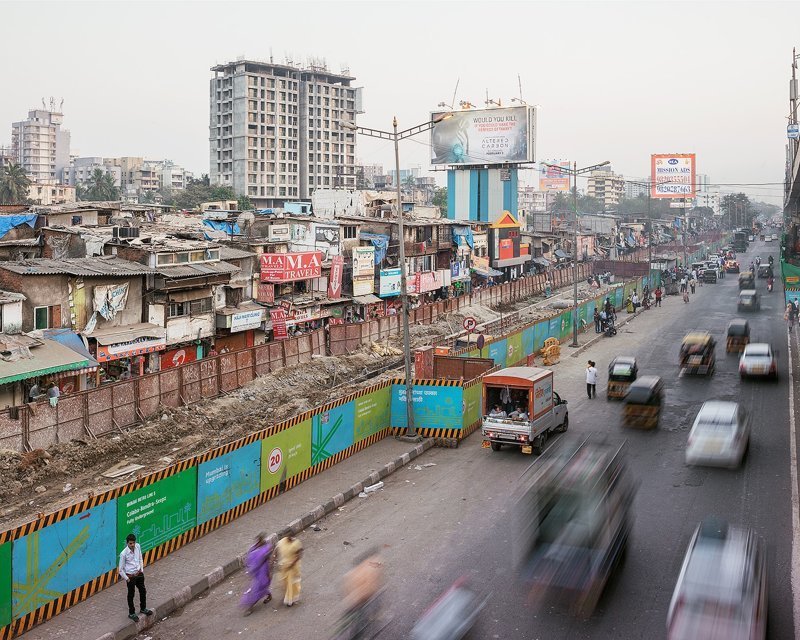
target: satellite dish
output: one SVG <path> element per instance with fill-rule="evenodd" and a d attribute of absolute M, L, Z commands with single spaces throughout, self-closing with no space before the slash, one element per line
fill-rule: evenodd
<path fill-rule="evenodd" d="M 251 211 L 245 211 L 240 214 L 237 218 L 237 223 L 240 228 L 242 228 L 253 223 L 255 219 L 255 214 Z"/>

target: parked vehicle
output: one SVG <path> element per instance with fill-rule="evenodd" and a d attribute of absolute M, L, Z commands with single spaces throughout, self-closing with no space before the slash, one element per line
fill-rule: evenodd
<path fill-rule="evenodd" d="M 748 271 L 739 274 L 738 283 L 739 281 L 739 289 L 755 289 L 755 280 L 752 272 Z"/>
<path fill-rule="evenodd" d="M 778 235 L 776 234 L 772 234 L 771 238 L 773 241 L 777 241 L 778 239 Z"/>
<path fill-rule="evenodd" d="M 758 293 L 755 289 L 743 289 L 739 294 L 737 307 L 739 311 L 756 311 L 760 310 L 760 297 Z"/>
<path fill-rule="evenodd" d="M 727 330 L 726 351 L 727 353 L 743 351 L 749 342 L 750 336 L 750 328 L 748 320 L 738 318 L 731 321 L 728 326 Z"/>
<path fill-rule="evenodd" d="M 702 406 L 689 433 L 685 457 L 687 465 L 720 466 L 734 469 L 740 465 L 749 442 L 750 424 L 750 416 L 739 403 L 723 401 L 707 401 Z"/>
<path fill-rule="evenodd" d="M 725 271 L 728 273 L 740 273 L 740 269 L 739 264 L 736 260 L 728 259 L 725 263 Z"/>
<path fill-rule="evenodd" d="M 688 333 L 684 338 L 681 346 L 679 358 L 682 373 L 691 374 L 709 375 L 713 374 L 715 367 L 715 352 L 716 342 L 709 332 L 698 332 Z"/>
<path fill-rule="evenodd" d="M 531 586 L 530 600 L 539 606 L 563 605 L 582 617 L 591 614 L 612 572 L 624 554 L 631 525 L 635 486 L 627 468 L 624 444 L 587 439 L 562 443 L 550 450 L 525 473 L 513 513 L 515 537 L 514 545 L 515 563 L 519 568 L 521 579 Z"/>
<path fill-rule="evenodd" d="M 567 431 L 569 418 L 566 402 L 553 389 L 553 372 L 547 369 L 532 367 L 511 367 L 483 376 L 483 397 L 482 446 L 498 452 L 503 444 L 521 447 L 523 453 L 541 454 L 550 433 Z"/>
<path fill-rule="evenodd" d="M 638 375 L 638 366 L 635 358 L 628 356 L 616 356 L 609 365 L 608 370 L 607 395 L 607 400 L 614 398 L 623 398 L 632 382 L 636 380 Z"/>
<path fill-rule="evenodd" d="M 765 542 L 751 529 L 735 528 L 721 522 L 705 521 L 698 526 L 689 544 L 669 607 L 667 619 L 667 636 L 669 640 L 692 640 L 701 638 L 705 640 L 763 640 L 766 636 L 768 603 L 767 556 Z"/>
<path fill-rule="evenodd" d="M 642 376 L 630 385 L 624 398 L 623 421 L 623 426 L 628 427 L 646 429 L 653 429 L 658 427 L 664 399 L 664 385 L 662 379 L 657 376 Z"/>
<path fill-rule="evenodd" d="M 778 376 L 777 354 L 772 349 L 768 343 L 750 343 L 745 346 L 739 362 L 739 371 L 740 377 L 753 376 L 766 376 L 771 377 L 777 380 Z"/>

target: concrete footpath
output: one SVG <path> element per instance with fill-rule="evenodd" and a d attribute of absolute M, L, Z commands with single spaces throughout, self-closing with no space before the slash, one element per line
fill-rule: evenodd
<path fill-rule="evenodd" d="M 62 637 L 77 640 L 125 640 L 135 636 L 241 568 L 242 556 L 252 544 L 256 534 L 260 532 L 283 535 L 290 530 L 296 534 L 358 495 L 363 487 L 376 483 L 411 461 L 433 445 L 430 438 L 416 445 L 387 437 L 244 515 L 145 568 L 148 604 L 156 613 L 149 617 L 141 616 L 138 624 L 127 619 L 126 588 L 123 583 L 118 583 L 26 633 L 26 640 L 41 640 Z"/>

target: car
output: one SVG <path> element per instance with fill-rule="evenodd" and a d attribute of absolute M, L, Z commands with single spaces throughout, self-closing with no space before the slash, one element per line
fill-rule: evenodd
<path fill-rule="evenodd" d="M 735 260 L 729 259 L 725 261 L 725 266 L 724 266 L 726 273 L 739 273 L 740 271 L 739 263 Z"/>
<path fill-rule="evenodd" d="M 740 377 L 753 376 L 764 376 L 778 379 L 778 370 L 776 354 L 768 343 L 750 343 L 746 345 L 739 362 L 739 371 Z"/>
<path fill-rule="evenodd" d="M 771 242 L 773 238 L 773 236 L 771 236 L 767 235 L 766 237 L 765 235 L 765 242 Z"/>
<path fill-rule="evenodd" d="M 758 266 L 757 271 L 757 278 L 761 279 L 765 279 L 769 277 L 770 273 L 772 270 L 770 265 L 762 263 L 762 264 Z"/>
<path fill-rule="evenodd" d="M 778 239 L 778 235 L 776 234 L 772 234 L 771 237 L 772 240 L 777 241 Z"/>
<path fill-rule="evenodd" d="M 718 277 L 718 270 L 715 268 L 705 268 L 700 276 L 703 282 L 708 283 L 717 283 Z"/>
<path fill-rule="evenodd" d="M 738 403 L 726 401 L 706 401 L 699 411 L 688 436 L 685 458 L 686 464 L 692 466 L 717 466 L 731 468 L 737 468 L 741 463 L 749 443 L 750 417 L 747 411 Z"/>
<path fill-rule="evenodd" d="M 760 310 L 760 297 L 758 293 L 755 289 L 742 289 L 739 294 L 737 308 L 740 311 L 756 311 Z"/>
<path fill-rule="evenodd" d="M 766 637 L 768 595 L 766 547 L 763 540 L 751 529 L 733 527 L 724 522 L 706 520 L 699 525 L 691 538 L 671 600 L 667 618 L 667 636 L 669 640 L 686 640 L 690 639 L 717 640 L 762 639 Z"/>
<path fill-rule="evenodd" d="M 753 235 L 749 235 L 748 238 L 748 242 L 752 242 L 754 241 L 754 237 Z"/>

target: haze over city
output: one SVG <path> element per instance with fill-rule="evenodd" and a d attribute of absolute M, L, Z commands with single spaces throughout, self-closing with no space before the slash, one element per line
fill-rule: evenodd
<path fill-rule="evenodd" d="M 388 129 L 395 114 L 402 128 L 424 122 L 440 102 L 467 100 L 481 108 L 488 97 L 505 105 L 518 96 L 539 107 L 536 159 L 575 159 L 581 165 L 610 160 L 615 171 L 634 178 L 648 175 L 650 153 L 696 152 L 698 169 L 716 184 L 769 183 L 761 186 L 720 186 L 721 191 L 741 191 L 776 204 L 781 202 L 793 25 L 800 19 L 800 4 L 793 2 L 216 2 L 4 2 L 0 7 L 6 31 L 0 43 L 6 89 L 0 110 L 0 145 L 10 142 L 10 124 L 51 96 L 64 100 L 64 127 L 72 132 L 72 153 L 85 156 L 140 156 L 170 158 L 197 174 L 208 173 L 209 67 L 244 58 L 306 63 L 311 58 L 324 59 L 332 72 L 347 67 L 363 90 L 365 111 L 357 121 L 366 126 Z M 361 162 L 392 164 L 391 144 L 359 137 L 357 155 Z M 429 168 L 428 140 L 423 136 L 402 146 L 402 165 Z M 35 23 L 35 45 L 28 24 Z"/>

